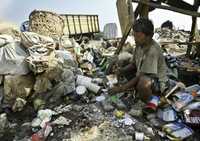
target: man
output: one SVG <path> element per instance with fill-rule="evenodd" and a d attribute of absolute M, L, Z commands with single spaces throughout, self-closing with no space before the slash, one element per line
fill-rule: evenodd
<path fill-rule="evenodd" d="M 119 69 L 119 73 L 122 74 L 131 74 L 135 73 L 135 77 L 131 79 L 126 83 L 120 86 L 111 88 L 110 93 L 113 94 L 125 91 L 129 89 L 134 88 L 137 92 L 138 93 L 140 98 L 145 102 L 147 102 L 151 96 L 155 95 L 159 95 L 165 91 L 167 87 L 168 79 L 166 74 L 167 68 L 165 61 L 165 59 L 162 53 L 162 51 L 159 45 L 152 39 L 154 32 L 154 27 L 152 23 L 149 19 L 141 18 L 137 20 L 136 20 L 133 26 L 133 33 L 135 40 L 136 45 L 135 52 L 133 56 L 133 62 L 126 66 L 126 67 Z"/>

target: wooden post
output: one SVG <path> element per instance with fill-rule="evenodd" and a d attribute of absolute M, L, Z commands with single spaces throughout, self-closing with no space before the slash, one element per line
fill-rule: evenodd
<path fill-rule="evenodd" d="M 192 17 L 192 23 L 190 35 L 189 40 L 189 42 L 192 42 L 195 36 L 196 20 L 197 18 L 196 17 Z M 189 57 L 190 56 L 191 48 L 192 50 L 192 45 L 188 45 L 187 52 L 186 51 L 186 56 Z"/>
<path fill-rule="evenodd" d="M 195 35 L 197 27 L 197 17 L 192 17 L 192 23 L 190 35 L 189 40 L 189 42 L 192 42 L 194 38 L 196 35 Z M 192 49 L 192 45 L 188 45 L 187 52 L 186 53 L 186 57 L 189 57 L 190 55 L 190 53 Z M 198 11 L 198 6 L 199 8 L 198 4 L 198 0 L 194 0 L 194 6 L 196 11 Z"/>
<path fill-rule="evenodd" d="M 149 8 L 149 6 L 148 5 L 142 4 L 141 9 L 140 17 L 148 18 Z M 150 1 L 148 0 L 140 0 L 146 3 L 148 3 Z"/>

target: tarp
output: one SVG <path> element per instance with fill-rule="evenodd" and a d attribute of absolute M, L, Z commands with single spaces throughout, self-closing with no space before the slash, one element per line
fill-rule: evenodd
<path fill-rule="evenodd" d="M 0 49 L 0 74 L 6 75 L 7 74 L 27 74 L 29 71 L 27 63 L 24 61 L 25 59 L 28 55 L 23 49 L 20 44 L 21 43 L 14 42 L 10 42 L 12 43 L 7 43 L 3 46 Z"/>
<path fill-rule="evenodd" d="M 22 32 L 21 35 L 21 42 L 24 46 L 24 47 L 28 48 L 33 46 L 34 45 L 47 45 L 54 44 L 54 40 L 50 37 L 40 35 L 36 33 L 30 32 Z"/>

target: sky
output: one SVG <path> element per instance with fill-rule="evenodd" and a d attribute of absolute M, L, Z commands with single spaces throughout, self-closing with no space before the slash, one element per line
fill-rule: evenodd
<path fill-rule="evenodd" d="M 99 15 L 100 29 L 103 30 L 103 28 L 106 23 L 110 23 L 114 22 L 117 23 L 119 29 L 119 24 L 117 11 L 116 4 L 116 0 L 1 0 L 0 9 L 0 20 L 4 20 L 16 23 L 18 25 L 20 25 L 23 21 L 28 20 L 28 17 L 31 11 L 35 9 L 40 10 L 49 10 L 55 12 L 59 14 L 95 14 Z M 168 20 L 172 21 L 175 27 L 181 29 L 190 30 L 192 21 L 190 17 L 185 15 L 172 12 L 171 12 L 167 10 L 154 10 L 154 11 L 150 13 L 150 20 L 151 18 L 155 26 L 156 27 L 160 27 L 161 24 L 167 20 Z M 184 0 L 190 3 L 194 1 L 192 0 Z M 200 25 L 199 20 L 198 18 L 198 25 Z M 133 5 L 137 5 L 134 2 Z"/>

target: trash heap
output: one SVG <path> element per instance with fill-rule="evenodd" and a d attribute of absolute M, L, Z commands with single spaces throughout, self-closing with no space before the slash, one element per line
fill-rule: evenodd
<path fill-rule="evenodd" d="M 199 111 L 200 86 L 197 84 L 185 88 L 182 84 L 175 82 L 164 97 L 154 97 L 147 105 L 151 110 L 144 110 L 146 104 L 140 101 L 135 91 L 131 90 L 126 92 L 113 95 L 108 94 L 108 89 L 127 80 L 120 79 L 114 74 L 107 74 L 106 71 L 116 49 L 115 45 L 111 42 L 109 46 L 105 45 L 103 41 L 95 41 L 85 37 L 82 42 L 78 43 L 72 38 L 70 38 L 66 35 L 54 35 L 45 36 L 36 32 L 20 32 L 19 37 L 14 37 L 4 34 L 0 35 L 1 66 L 0 71 L 1 76 L 0 95 L 1 112 L 0 117 L 0 140 L 17 141 L 92 141 L 108 141 L 112 140 L 117 141 L 148 140 L 166 141 L 169 140 L 199 140 L 200 109 Z M 117 59 L 129 59 L 132 57 L 126 54 L 121 56 Z"/>
<path fill-rule="evenodd" d="M 175 30 L 167 28 L 158 28 L 155 30 L 155 34 L 154 36 L 155 38 L 166 51 L 172 55 L 177 56 L 181 55 L 185 53 L 187 49 L 187 45 L 181 44 L 181 43 L 190 41 L 189 40 L 189 36 L 191 35 L 185 31 L 179 30 Z"/>

